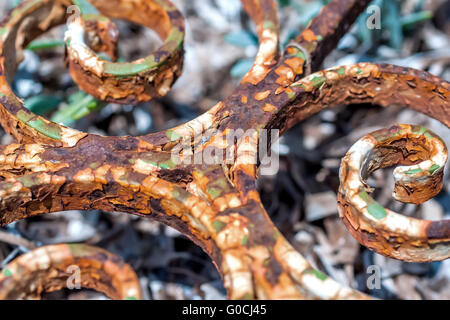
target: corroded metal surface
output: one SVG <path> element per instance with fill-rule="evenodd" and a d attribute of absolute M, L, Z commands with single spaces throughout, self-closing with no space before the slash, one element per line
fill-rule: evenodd
<path fill-rule="evenodd" d="M 80 88 L 101 100 L 126 104 L 143 102 L 152 98 L 166 95 L 169 91 L 171 86 L 181 73 L 183 60 L 184 22 L 182 15 L 170 1 L 165 0 L 153 1 L 121 1 L 117 0 L 105 1 L 90 0 L 91 5 L 85 0 L 78 0 L 73 3 L 79 4 L 81 16 L 69 23 L 65 38 L 67 50 L 67 58 L 71 75 Z M 100 57 L 85 41 L 85 34 L 95 33 L 93 37 L 105 40 L 109 38 L 115 38 L 117 43 L 118 33 L 113 24 L 106 17 L 123 18 L 148 27 L 154 30 L 164 42 L 158 50 L 144 58 L 131 62 L 111 62 Z M 98 47 L 97 52 L 106 52 Z M 114 55 L 110 53 L 110 58 L 115 59 Z"/>
<path fill-rule="evenodd" d="M 423 127 L 399 124 L 387 129 L 383 129 L 370 133 L 354 144 L 342 161 L 340 171 L 341 184 L 338 197 L 340 214 L 350 232 L 362 244 L 380 253 L 390 257 L 407 261 L 423 261 L 442 260 L 450 257 L 450 220 L 436 221 L 421 220 L 401 215 L 383 207 L 370 196 L 371 188 L 367 186 L 363 179 L 376 169 L 402 164 L 394 170 L 395 187 L 393 197 L 402 202 L 422 203 L 439 193 L 442 187 L 443 170 L 448 157 L 448 151 L 443 141 L 431 131 Z"/>
<path fill-rule="evenodd" d="M 130 266 L 122 261 L 121 258 L 103 249 L 81 244 L 60 244 L 41 247 L 22 255 L 11 262 L 3 268 L 0 274 L 0 299 L 40 299 L 42 293 L 55 291 L 72 286 L 76 288 L 89 288 L 103 293 L 111 299 L 141 299 L 141 291 L 138 278 Z"/>
<path fill-rule="evenodd" d="M 0 221 L 2 225 L 42 213 L 76 209 L 81 210 L 96 209 L 125 212 L 153 218 L 179 230 L 207 252 L 222 276 L 229 298 L 288 299 L 345 299 L 370 298 L 361 293 L 341 285 L 310 266 L 303 256 L 292 247 L 272 223 L 261 202 L 256 187 L 259 145 L 263 129 L 278 129 L 282 132 L 309 116 L 331 106 L 349 103 L 375 103 L 383 106 L 400 105 L 422 112 L 450 126 L 449 83 L 426 72 L 393 66 L 364 63 L 315 72 L 323 60 L 369 2 L 364 0 L 332 0 L 281 55 L 278 51 L 278 24 L 274 0 L 243 0 L 244 7 L 258 26 L 260 47 L 253 67 L 231 95 L 194 120 L 169 130 L 139 137 L 106 137 L 81 132 L 55 124 L 28 111 L 13 93 L 8 83 L 13 77 L 24 46 L 34 38 L 55 25 L 63 23 L 67 6 L 81 1 L 57 0 L 35 0 L 23 2 L 0 27 L 0 109 L 2 126 L 18 140 L 17 144 L 0 147 Z M 148 90 L 128 91 L 127 81 L 143 81 L 139 75 L 126 74 L 124 82 L 104 76 L 104 68 L 87 73 L 85 68 L 98 68 L 69 51 L 68 58 L 74 80 L 82 87 L 93 81 L 96 90 L 108 92 L 102 98 L 129 102 L 153 96 Z M 116 11 L 116 7 L 141 6 L 145 3 L 156 4 L 170 17 L 165 33 L 177 20 L 182 26 L 181 17 L 172 6 L 166 7 L 167 1 L 119 0 L 96 0 L 91 2 L 104 16 L 128 18 L 126 10 Z M 409 260 L 431 261 L 437 259 L 426 243 L 420 259 L 410 256 Z M 148 15 L 163 12 L 155 9 L 141 12 L 134 20 L 147 26 Z M 104 40 L 106 50 L 114 57 L 114 37 Z M 448 238 L 448 229 L 442 228 L 439 238 Z M 93 22 L 94 37 L 102 34 Z M 68 40 L 75 35 L 69 24 Z M 122 96 L 121 84 L 125 84 L 127 94 Z M 448 243 L 442 242 L 443 250 L 448 250 Z M 66 41 L 70 51 L 71 41 Z M 108 25 L 108 19 L 100 19 Z M 154 72 L 151 68 L 142 72 Z"/>

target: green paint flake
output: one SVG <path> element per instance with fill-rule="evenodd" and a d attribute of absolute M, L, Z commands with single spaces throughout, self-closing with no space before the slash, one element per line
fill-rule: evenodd
<path fill-rule="evenodd" d="M 29 50 L 40 50 L 56 48 L 65 46 L 64 45 L 64 41 L 51 39 L 49 40 L 39 40 L 33 41 L 29 44 L 27 45 L 26 49 Z"/>
<path fill-rule="evenodd" d="M 80 244 L 74 243 L 70 243 L 66 245 L 68 246 L 70 252 L 72 255 L 77 257 L 89 255 L 91 253 L 87 250 L 86 250 L 87 248 Z"/>
<path fill-rule="evenodd" d="M 298 52 L 294 54 L 294 56 L 302 59 L 306 61 L 306 56 L 304 52 L 300 50 Z"/>
<path fill-rule="evenodd" d="M 345 72 L 345 69 L 346 68 L 342 67 L 338 69 L 337 72 L 339 75 L 344 76 Z"/>
<path fill-rule="evenodd" d="M 128 296 L 124 299 L 127 300 L 140 300 L 136 297 L 132 296 Z"/>
<path fill-rule="evenodd" d="M 221 190 L 217 188 L 211 187 L 213 188 L 207 188 L 206 192 L 210 195 L 212 199 L 214 199 L 220 196 L 221 194 Z"/>
<path fill-rule="evenodd" d="M 35 176 L 25 175 L 26 176 L 18 177 L 17 180 L 22 183 L 24 187 L 29 188 L 35 185 L 39 184 L 40 180 L 39 178 Z"/>
<path fill-rule="evenodd" d="M 8 30 L 7 27 L 3 27 L 1 28 L 0 29 L 0 36 L 3 36 L 7 31 Z"/>
<path fill-rule="evenodd" d="M 157 66 L 158 65 L 150 65 L 152 64 L 147 65 L 144 63 L 139 64 L 129 63 L 105 63 L 105 67 L 104 69 L 105 73 L 113 75 L 119 78 L 123 78 L 136 75 Z"/>
<path fill-rule="evenodd" d="M 170 33 L 165 42 L 166 44 L 170 42 L 175 42 L 177 45 L 178 47 L 183 41 L 184 37 L 184 33 L 180 31 L 176 28 L 172 28 L 171 32 Z"/>
<path fill-rule="evenodd" d="M 3 270 L 3 275 L 7 277 L 9 277 L 13 275 L 10 269 L 6 268 Z"/>
<path fill-rule="evenodd" d="M 85 0 L 73 0 L 73 3 L 78 6 L 80 10 L 83 15 L 95 15 L 99 14 L 99 12 L 92 4 Z"/>
<path fill-rule="evenodd" d="M 248 235 L 246 235 L 242 238 L 241 243 L 242 245 L 246 245 L 248 239 Z"/>
<path fill-rule="evenodd" d="M 371 215 L 378 220 L 383 218 L 386 217 L 387 213 L 384 207 L 382 206 L 368 195 L 366 191 L 361 191 L 359 194 L 362 200 L 368 204 L 367 209 L 370 215 Z"/>
<path fill-rule="evenodd" d="M 166 132 L 167 137 L 171 140 L 169 141 L 175 141 L 181 138 L 182 138 L 182 136 L 176 132 L 174 131 L 170 131 L 170 130 Z"/>
<path fill-rule="evenodd" d="M 425 132 L 424 135 L 425 137 L 431 140 L 434 138 L 429 132 Z"/>
<path fill-rule="evenodd" d="M 96 168 L 100 167 L 100 162 L 92 162 L 89 166 L 89 168 L 94 169 L 98 169 Z"/>
<path fill-rule="evenodd" d="M 379 203 L 374 201 L 373 203 L 369 204 L 367 208 L 369 213 L 370 214 L 375 218 L 379 220 L 386 217 L 387 213 L 384 207 L 379 204 Z"/>
<path fill-rule="evenodd" d="M 409 170 L 404 173 L 406 174 L 412 174 L 421 173 L 423 172 L 422 169 L 418 168 L 416 169 L 409 169 Z"/>
<path fill-rule="evenodd" d="M 107 22 L 111 20 L 107 17 L 100 14 L 83 14 L 84 21 L 85 20 L 87 20 L 97 22 Z"/>
<path fill-rule="evenodd" d="M 268 20 L 266 21 L 264 21 L 264 28 L 267 29 L 275 30 L 276 28 L 276 26 L 272 21 Z"/>
<path fill-rule="evenodd" d="M 366 191 L 363 191 L 359 193 L 359 195 L 365 202 L 369 202 L 371 199 L 369 195 L 368 195 Z"/>
<path fill-rule="evenodd" d="M 175 52 L 179 50 L 181 50 L 184 39 L 184 33 L 179 30 L 180 29 L 173 27 L 175 28 L 172 28 L 169 35 L 165 40 L 164 44 L 163 45 L 160 49 L 160 51 L 171 52 Z M 158 66 L 160 66 L 166 63 L 167 63 L 167 57 L 163 56 L 159 58 Z M 154 64 L 156 63 L 154 59 L 154 57 L 152 57 L 153 61 L 153 65 Z M 151 57 L 150 55 L 149 58 Z"/>
<path fill-rule="evenodd" d="M 43 121 L 40 117 L 36 117 L 34 114 L 30 113 L 20 110 L 17 114 L 17 118 L 21 121 L 25 123 L 39 132 L 46 136 L 56 140 L 61 140 L 60 130 L 58 126 L 47 123 Z"/>
<path fill-rule="evenodd" d="M 55 127 L 52 127 L 46 123 L 40 118 L 36 118 L 27 122 L 28 125 L 43 134 L 53 139 L 57 140 L 61 139 L 61 136 L 59 132 L 59 128 Z"/>
<path fill-rule="evenodd" d="M 319 87 L 325 83 L 326 82 L 326 78 L 322 76 L 315 76 L 312 80 L 314 87 Z"/>
<path fill-rule="evenodd" d="M 322 41 L 323 39 L 324 38 L 320 35 L 317 36 L 317 41 Z"/>
<path fill-rule="evenodd" d="M 327 279 L 327 275 L 318 270 L 314 269 L 309 269 L 304 272 L 306 273 L 312 274 L 317 277 L 318 279 L 323 281 Z"/>
<path fill-rule="evenodd" d="M 16 115 L 19 120 L 25 123 L 26 123 L 34 117 L 35 115 L 31 113 L 29 113 L 23 110 L 20 110 Z"/>
<path fill-rule="evenodd" d="M 166 161 L 158 164 L 158 167 L 162 169 L 169 169 L 175 167 L 175 163 L 170 159 Z"/>
<path fill-rule="evenodd" d="M 358 68 L 356 72 L 357 74 L 361 74 L 362 72 L 362 70 Z"/>
<path fill-rule="evenodd" d="M 292 87 L 301 87 L 306 90 L 306 86 L 302 83 L 295 83 L 290 86 Z"/>
<path fill-rule="evenodd" d="M 143 159 L 139 159 L 142 161 L 146 163 L 147 164 L 154 165 L 152 166 L 158 167 L 158 166 L 157 162 L 149 160 Z"/>
<path fill-rule="evenodd" d="M 224 222 L 217 220 L 216 219 L 213 223 L 213 226 L 216 231 L 216 232 L 220 232 L 226 225 Z"/>
<path fill-rule="evenodd" d="M 155 55 L 148 55 L 143 61 L 138 63 L 134 62 L 118 62 L 116 63 L 106 62 L 104 66 L 104 72 L 112 75 L 119 79 L 137 75 L 143 72 L 149 71 L 157 68 L 167 62 L 164 58 L 161 62 L 155 62 Z"/>
<path fill-rule="evenodd" d="M 289 100 L 293 100 L 297 95 L 294 91 L 291 90 L 290 92 L 286 92 L 286 93 L 288 96 Z"/>
<path fill-rule="evenodd" d="M 177 190 L 173 190 L 172 193 L 172 197 L 174 198 L 178 198 L 180 196 L 180 192 Z"/>
<path fill-rule="evenodd" d="M 437 170 L 441 167 L 440 166 L 436 164 L 433 164 L 428 171 L 429 171 L 430 174 L 432 174 Z"/>
<path fill-rule="evenodd" d="M 266 267 L 268 266 L 270 262 L 270 258 L 266 258 L 263 263 L 263 266 Z"/>

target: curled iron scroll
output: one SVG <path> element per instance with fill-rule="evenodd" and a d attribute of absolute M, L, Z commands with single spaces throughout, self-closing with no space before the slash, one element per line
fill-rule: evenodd
<path fill-rule="evenodd" d="M 52 122 L 29 111 L 12 91 L 9 84 L 22 57 L 22 50 L 31 41 L 51 28 L 66 21 L 68 7 L 78 4 L 82 15 L 69 23 L 65 41 L 70 74 L 79 86 L 100 99 L 122 103 L 140 102 L 166 94 L 182 70 L 184 22 L 178 10 L 167 0 L 26 0 L 14 9 L 0 27 L 0 123 L 18 142 L 0 148 L 0 221 L 2 225 L 39 214 L 58 211 L 95 209 L 124 212 L 149 217 L 173 227 L 187 236 L 205 251 L 219 271 L 230 299 L 366 299 L 371 297 L 340 284 L 314 268 L 279 232 L 265 211 L 256 188 L 258 147 L 262 130 L 279 129 L 282 133 L 300 121 L 324 109 L 338 104 L 371 103 L 383 106 L 400 105 L 422 112 L 440 121 L 448 127 L 450 123 L 450 83 L 423 71 L 382 64 L 363 63 L 317 71 L 322 61 L 370 1 L 363 0 L 332 0 L 296 39 L 283 52 L 279 52 L 279 28 L 275 0 L 242 0 L 243 6 L 257 26 L 260 46 L 254 65 L 231 95 L 194 120 L 169 130 L 138 137 L 108 137 L 81 132 Z M 427 222 L 402 218 L 379 206 L 368 194 L 369 189 L 361 178 L 377 168 L 399 163 L 411 167 L 397 169 L 397 198 L 416 203 L 437 192 L 447 152 L 440 139 L 428 130 L 399 124 L 395 129 L 373 133 L 354 146 L 343 160 L 339 198 L 341 214 L 350 232 L 363 244 L 389 256 L 410 261 L 431 261 L 449 258 L 449 221 Z M 127 19 L 155 29 L 165 43 L 160 49 L 137 61 L 125 63 L 116 61 L 117 30 L 109 18 Z M 416 150 L 404 158 L 394 158 L 400 153 L 383 153 L 383 146 L 396 141 L 396 137 L 405 142 L 395 150 Z M 207 151 L 214 156 L 215 163 L 188 161 Z M 227 134 L 238 131 L 244 132 L 228 143 Z M 413 229 L 399 228 L 398 222 L 414 225 Z M 188 145 L 190 153 L 178 150 L 179 145 Z M 230 164 L 224 157 L 230 153 L 234 155 Z"/>

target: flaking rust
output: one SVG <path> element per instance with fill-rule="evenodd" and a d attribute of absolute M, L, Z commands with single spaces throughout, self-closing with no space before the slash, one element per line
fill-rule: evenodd
<path fill-rule="evenodd" d="M 68 283 L 76 288 L 89 288 L 103 293 L 111 299 L 132 300 L 142 299 L 142 295 L 138 278 L 131 267 L 122 261 L 121 258 L 101 248 L 80 244 L 59 244 L 40 247 L 17 258 L 5 266 L 0 273 L 0 299 L 40 299 L 42 293 L 60 290 L 67 287 Z"/>
<path fill-rule="evenodd" d="M 369 0 L 332 0 L 298 37 L 282 53 L 278 53 L 279 29 L 275 0 L 243 0 L 243 6 L 257 26 L 260 45 L 254 65 L 231 95 L 194 120 L 172 129 L 139 137 L 107 137 L 80 132 L 51 122 L 28 111 L 10 89 L 9 82 L 14 76 L 16 56 L 15 37 L 25 20 L 29 34 L 40 34 L 65 21 L 66 8 L 74 3 L 69 0 L 29 0 L 18 6 L 0 28 L 0 118 L 3 126 L 19 143 L 0 147 L 0 223 L 4 225 L 34 215 L 56 211 L 96 209 L 125 212 L 155 219 L 180 231 L 207 252 L 222 276 L 230 299 L 366 299 L 370 297 L 338 283 L 310 265 L 306 259 L 292 247 L 274 225 L 265 211 L 256 188 L 258 146 L 261 129 L 280 129 L 281 134 L 300 121 L 326 108 L 345 103 L 371 103 L 385 106 L 402 105 L 424 113 L 450 126 L 449 106 L 450 88 L 449 83 L 426 72 L 394 66 L 364 63 L 318 71 L 320 64 L 368 4 Z M 78 0 L 84 10 L 80 19 L 71 22 L 66 37 L 67 59 L 71 75 L 80 88 L 103 100 L 124 103 L 134 103 L 165 95 L 182 70 L 184 23 L 181 13 L 167 0 L 156 1 L 92 0 Z M 338 202 L 342 218 L 350 233 L 363 244 L 385 255 L 410 261 L 433 261 L 449 258 L 449 221 L 432 222 L 410 219 L 391 212 L 371 198 L 365 184 L 358 180 L 358 168 L 347 155 L 341 167 L 341 185 Z M 438 192 L 447 153 L 440 139 L 428 130 L 399 124 L 400 131 L 393 128 L 366 136 L 353 154 L 372 146 L 374 159 L 388 158 L 384 165 L 404 164 L 396 169 L 396 198 L 417 204 Z M 154 29 L 164 41 L 163 47 L 143 59 L 128 63 L 101 60 L 97 51 L 106 51 L 114 61 L 116 40 L 115 28 L 107 18 L 125 18 Z M 403 160 L 385 151 L 382 145 L 406 140 L 402 148 L 417 151 Z M 53 249 L 72 260 L 77 255 L 62 245 Z M 96 264 L 93 273 L 105 274 L 106 264 Z M 24 289 L 14 291 L 15 297 L 24 297 L 33 293 Z M 226 137 L 237 130 L 243 132 L 230 141 Z M 104 288 L 112 295 L 118 288 Z M 204 162 L 207 152 L 214 161 Z M 7 292 L 0 287 L 0 295 L 7 296 Z"/>
<path fill-rule="evenodd" d="M 448 151 L 443 141 L 431 131 L 423 127 L 399 124 L 387 129 L 383 129 L 370 133 L 354 144 L 343 159 L 340 170 L 339 207 L 340 214 L 350 231 L 360 243 L 386 256 L 407 261 L 417 261 L 421 262 L 448 259 L 450 255 L 449 238 L 450 220 L 430 221 L 417 219 L 401 215 L 383 207 L 370 196 L 370 189 L 361 177 L 366 177 L 375 170 L 389 166 L 400 165 L 394 171 L 395 188 L 393 194 L 394 198 L 402 202 L 422 203 L 434 196 L 441 190 L 444 166 L 448 157 Z"/>

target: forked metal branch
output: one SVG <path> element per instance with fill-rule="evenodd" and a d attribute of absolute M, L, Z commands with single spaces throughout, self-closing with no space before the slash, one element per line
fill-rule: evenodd
<path fill-rule="evenodd" d="M 394 66 L 365 63 L 317 71 L 322 62 L 368 4 L 368 0 L 332 0 L 309 25 L 283 52 L 279 53 L 279 28 L 275 0 L 242 0 L 244 8 L 257 26 L 260 46 L 254 65 L 231 95 L 194 120 L 169 130 L 138 137 L 108 137 L 85 133 L 53 123 L 30 112 L 14 94 L 9 85 L 22 58 L 22 50 L 33 39 L 67 20 L 67 8 L 76 4 L 81 10 L 81 16 L 68 22 L 68 30 L 65 37 L 67 62 L 71 75 L 79 87 L 101 100 L 129 104 L 165 95 L 182 70 L 183 58 L 184 21 L 180 12 L 167 0 L 27 0 L 13 10 L 0 28 L 0 120 L 5 130 L 15 137 L 19 143 L 0 147 L 0 221 L 2 225 L 39 214 L 58 211 L 98 209 L 131 213 L 155 219 L 179 230 L 206 251 L 223 278 L 230 299 L 366 299 L 370 297 L 336 282 L 311 266 L 301 254 L 293 248 L 273 224 L 262 205 L 256 186 L 260 139 L 263 131 L 278 129 L 282 133 L 300 121 L 326 108 L 341 104 L 371 103 L 383 106 L 400 105 L 422 112 L 450 126 L 450 83 L 426 72 Z M 439 138 L 424 128 L 399 124 L 391 129 L 373 133 L 354 145 L 342 162 L 339 204 L 341 215 L 350 232 L 363 244 L 387 256 L 410 261 L 435 261 L 450 257 L 450 221 L 423 221 L 405 217 L 385 209 L 369 196 L 370 189 L 362 179 L 376 169 L 395 164 L 406 165 L 396 169 L 396 195 L 399 200 L 419 203 L 436 194 L 442 185 L 443 167 L 447 158 L 447 150 Z M 163 40 L 161 48 L 145 58 L 129 63 L 116 63 L 117 30 L 109 18 L 126 19 L 154 29 Z M 27 295 L 36 296 L 35 288 L 22 277 Z M 100 57 L 99 52 L 108 53 L 110 61 Z M 0 292 L 4 280 L 15 275 L 0 277 Z"/>

